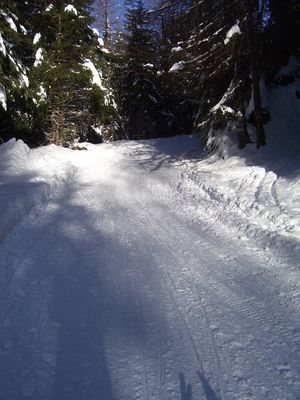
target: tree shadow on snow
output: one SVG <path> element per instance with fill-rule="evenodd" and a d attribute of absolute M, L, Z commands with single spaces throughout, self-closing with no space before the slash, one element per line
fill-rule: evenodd
<path fill-rule="evenodd" d="M 191 384 L 186 384 L 185 375 L 182 373 L 179 374 L 180 388 L 181 400 L 192 400 L 192 388 Z"/>
<path fill-rule="evenodd" d="M 210 384 L 209 381 L 202 372 L 198 371 L 197 372 L 203 388 L 203 390 L 207 400 L 221 400 L 221 397 L 218 396 Z"/>
<path fill-rule="evenodd" d="M 35 222 L 26 226 L 19 236 L 15 234 L 11 235 L 10 242 L 6 242 L 12 254 L 8 260 L 16 271 L 15 277 L 1 300 L 0 309 L 0 332 L 3 342 L 0 351 L 0 385 L 3 398 L 17 400 L 26 397 L 36 400 L 44 398 L 56 400 L 117 400 L 114 394 L 106 350 L 106 340 L 111 334 L 122 338 L 122 344 L 128 340 L 145 341 L 141 334 L 137 334 L 137 326 L 142 331 L 145 323 L 135 304 L 125 297 L 131 295 L 125 292 L 130 286 L 126 272 L 122 271 L 123 263 L 130 262 L 126 257 L 126 249 L 114 236 L 113 232 L 102 230 L 101 221 L 105 219 L 109 227 L 109 214 L 106 218 L 104 208 L 98 219 L 99 226 L 95 222 L 95 216 L 84 205 L 75 203 L 71 184 L 57 201 L 52 201 L 53 208 Z M 122 276 L 117 282 L 124 282 L 123 293 L 116 283 L 109 269 L 113 269 Z M 122 364 L 126 366 L 127 359 Z"/>
<path fill-rule="evenodd" d="M 218 396 L 210 384 L 209 381 L 202 372 L 198 371 L 197 372 L 198 376 L 202 385 L 204 395 L 205 395 L 206 400 L 221 400 L 221 397 Z M 192 385 L 191 384 L 187 384 L 186 381 L 185 377 L 183 373 L 180 373 L 179 375 L 181 400 L 192 400 L 193 398 L 192 389 Z"/>

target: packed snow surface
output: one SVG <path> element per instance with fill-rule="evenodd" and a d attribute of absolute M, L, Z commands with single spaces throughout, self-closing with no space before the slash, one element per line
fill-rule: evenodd
<path fill-rule="evenodd" d="M 95 145 L 83 144 L 88 150 L 76 151 L 50 146 L 31 150 L 21 141 L 12 140 L 0 146 L 1 243 L 0 248 L 0 385 L 2 399 L 135 400 L 297 400 L 300 392 L 299 359 L 300 342 L 299 203 L 299 150 L 296 140 L 289 153 L 282 151 L 282 142 L 258 152 L 249 147 L 248 155 L 234 150 L 230 142 L 223 144 L 223 156 L 202 154 L 198 138 L 178 137 L 168 139 Z M 278 113 L 266 130 L 275 137 L 282 129 L 280 113 L 295 115 L 285 127 L 297 131 L 299 123 L 294 101 L 279 105 L 286 92 L 278 88 L 276 96 L 271 96 L 269 102 Z"/>
<path fill-rule="evenodd" d="M 106 145 L 89 146 L 87 151 L 76 152 L 51 146 L 30 151 L 21 141 L 11 141 L 1 146 L 1 235 L 3 242 L 0 248 L 1 269 L 0 338 L 0 376 L 2 395 L 9 399 L 149 399 L 296 399 L 299 392 L 299 277 L 297 252 L 298 240 L 285 219 L 295 181 L 276 180 L 277 204 L 271 198 L 275 173 L 259 167 L 250 166 L 239 169 L 238 160 L 232 161 L 231 173 L 227 162 L 223 175 L 220 164 L 211 160 L 193 161 L 190 156 L 195 154 L 197 139 L 177 138 L 144 142 L 123 142 Z M 254 200 L 263 207 L 270 201 L 269 217 L 278 217 L 279 232 L 273 231 L 276 238 L 276 254 L 272 253 L 272 240 L 260 242 L 260 236 L 247 237 L 241 221 L 251 217 L 257 231 L 268 228 L 264 212 L 260 223 L 250 204 Z M 221 181 L 224 186 L 236 181 L 236 186 L 219 202 L 224 204 L 224 216 L 219 218 L 218 190 L 208 186 L 209 174 L 211 185 Z M 236 220 L 226 225 L 227 204 L 234 189 L 237 195 Z M 243 192 L 249 207 L 243 207 Z M 284 213 L 277 215 L 277 208 L 282 208 Z"/>

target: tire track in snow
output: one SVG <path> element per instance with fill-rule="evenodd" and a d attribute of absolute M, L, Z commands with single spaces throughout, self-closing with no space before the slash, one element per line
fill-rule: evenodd
<path fill-rule="evenodd" d="M 244 328 L 245 332 L 250 328 L 253 330 L 254 326 L 257 335 L 259 331 L 266 341 L 266 345 L 274 346 L 274 345 L 278 347 L 278 343 L 283 340 L 287 343 L 291 343 L 293 342 L 298 345 L 297 347 L 299 348 L 300 343 L 295 342 L 296 338 L 294 328 L 291 328 L 289 324 L 283 329 L 284 325 L 282 321 L 277 331 L 277 326 L 273 324 L 274 313 L 271 313 L 265 299 L 263 304 L 261 299 L 260 300 L 250 296 L 250 297 L 243 293 L 238 296 L 228 287 L 227 287 L 221 282 L 217 280 L 211 275 L 211 271 L 207 271 L 205 272 L 201 269 L 202 281 L 205 276 L 205 282 L 209 283 L 211 292 L 216 293 L 221 297 L 222 304 L 227 304 L 237 313 L 242 316 L 242 320 L 250 321 L 250 324 L 247 323 Z M 198 290 L 194 282 L 197 282 L 197 286 L 199 287 L 207 293 L 205 297 L 207 300 L 211 297 L 207 291 L 209 287 L 200 286 L 196 276 L 190 271 L 193 278 L 191 283 L 197 292 Z M 266 384 L 268 383 L 269 391 L 272 392 L 273 384 L 265 373 L 264 368 L 261 374 L 264 378 L 260 380 Z M 272 336 L 272 341 L 267 340 L 268 335 L 273 329 Z M 267 333 L 261 328 L 266 325 L 270 327 Z M 256 365 L 256 362 L 253 358 L 251 369 L 255 369 Z M 279 314 L 280 321 L 284 320 L 284 316 Z M 186 243 L 187 252 L 190 247 L 188 243 Z M 181 236 L 180 244 L 184 242 Z M 294 370 L 298 370 L 295 363 Z M 240 324 L 241 320 L 239 317 L 238 321 Z M 280 362 L 280 358 L 278 356 L 278 363 Z M 173 226 L 169 222 L 168 226 Z M 193 255 L 197 258 L 197 253 Z M 280 352 L 282 357 L 284 353 Z M 193 253 L 192 249 L 189 253 Z M 210 325 L 208 321 L 207 326 Z M 268 365 L 265 366 L 267 370 Z M 278 379 L 282 379 L 280 376 Z M 255 354 L 253 355 L 257 358 Z"/>
<path fill-rule="evenodd" d="M 158 261 L 158 271 L 162 278 L 165 286 L 169 294 L 169 297 L 172 301 L 174 307 L 177 311 L 179 317 L 184 327 L 184 329 L 193 349 L 196 358 L 198 371 L 200 370 L 202 365 L 200 354 L 191 329 L 188 320 L 184 317 L 181 304 L 176 300 L 182 297 L 181 293 L 179 292 L 167 265 L 161 266 Z M 196 293 L 195 288 L 192 290 L 193 296 L 197 298 L 199 304 L 204 311 L 204 319 L 206 322 L 206 328 L 204 336 L 208 336 L 210 339 L 213 356 L 209 358 L 216 360 L 216 368 L 218 380 L 218 385 L 221 392 L 222 399 L 225 399 L 225 393 L 224 386 L 221 375 L 221 364 L 216 344 L 209 328 L 208 316 L 205 312 L 205 308 L 201 297 L 197 291 Z M 143 215 L 143 219 L 148 221 L 147 227 L 152 227 L 153 233 L 149 233 L 156 244 L 155 247 L 160 246 L 164 240 L 166 235 L 170 236 L 168 232 L 163 228 L 161 224 L 157 219 L 157 218 L 151 211 L 147 210 Z M 168 254 L 168 258 L 174 259 L 176 263 L 181 265 L 184 269 L 184 264 L 178 260 L 171 248 L 164 245 L 164 251 L 166 250 Z M 135 195 L 134 199 L 136 204 L 130 206 L 139 210 L 143 210 L 143 206 Z M 153 232 L 157 231 L 157 225 L 163 233 L 157 236 Z M 140 231 L 143 229 L 140 223 L 138 221 L 138 227 L 135 231 Z M 137 223 L 135 215 L 131 215 L 131 219 L 135 224 Z M 200 353 L 205 354 L 205 350 L 203 346 Z M 149 253 L 153 252 L 148 244 L 148 251 Z M 172 290 L 170 290 L 169 283 L 171 283 Z M 155 221 L 153 230 L 153 225 L 152 221 Z M 132 197 L 128 200 L 132 202 Z"/>
<path fill-rule="evenodd" d="M 264 325 L 267 321 L 268 326 L 273 327 L 272 320 L 272 313 L 269 317 L 268 308 L 266 301 L 269 299 L 260 300 L 253 298 L 249 298 L 249 294 L 243 293 L 242 292 L 243 298 L 237 297 L 237 293 L 232 292 L 232 288 L 228 287 L 226 288 L 227 285 L 222 282 L 218 282 L 218 286 L 212 284 L 211 288 L 223 295 L 223 301 L 227 302 L 238 313 L 246 320 L 250 321 L 250 325 L 253 330 L 253 323 L 255 325 L 257 332 L 261 331 L 260 327 Z M 164 229 L 161 224 L 162 218 L 157 218 L 157 216 L 147 210 L 150 214 L 150 218 L 148 218 L 148 223 L 155 221 L 164 231 L 164 235 L 163 237 L 170 236 L 170 227 L 174 225 L 170 221 L 166 225 L 169 229 Z M 270 380 L 263 370 L 261 375 L 265 377 L 259 380 L 268 382 L 269 392 L 271 393 L 274 382 L 270 381 Z M 255 369 L 257 356 L 253 352 L 251 364 L 248 369 Z M 137 209 L 142 209 L 146 206 L 137 198 L 136 199 L 138 205 Z M 295 340 L 295 336 L 292 332 L 291 336 L 287 335 L 285 339 L 287 344 L 292 338 Z M 178 242 L 178 237 L 174 236 L 170 239 L 171 245 L 176 239 Z M 283 337 L 279 331 L 274 334 L 276 342 L 276 337 Z M 190 241 L 189 241 L 186 248 L 187 252 L 191 252 L 190 245 Z M 213 277 L 206 274 L 205 278 L 209 281 Z M 248 326 L 245 326 L 243 329 L 247 330 Z M 182 236 L 180 239 L 180 243 L 182 243 Z M 282 314 L 278 316 L 282 319 Z M 237 299 L 233 300 L 232 301 L 232 297 Z M 208 294 L 205 298 L 209 298 Z M 152 230 L 155 231 L 155 226 Z M 285 333 L 287 332 L 285 328 Z"/>

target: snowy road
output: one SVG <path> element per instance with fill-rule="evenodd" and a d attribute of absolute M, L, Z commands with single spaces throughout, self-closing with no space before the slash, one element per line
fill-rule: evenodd
<path fill-rule="evenodd" d="M 247 242 L 239 241 L 219 224 L 193 220 L 180 211 L 180 202 L 185 200 L 176 189 L 180 169 L 175 168 L 180 162 L 166 154 L 154 151 L 152 147 L 134 143 L 100 146 L 88 152 L 78 152 L 73 161 L 76 167 L 64 186 L 60 187 L 48 203 L 36 208 L 16 226 L 0 247 L 2 279 L 0 289 L 0 400 L 30 399 L 49 400 L 295 400 L 300 398 L 300 323 L 299 292 L 293 282 L 293 269 Z"/>

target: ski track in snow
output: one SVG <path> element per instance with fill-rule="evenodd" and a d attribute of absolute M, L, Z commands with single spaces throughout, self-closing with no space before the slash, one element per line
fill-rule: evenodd
<path fill-rule="evenodd" d="M 59 185 L 49 200 L 36 207 L 12 230 L 0 247 L 1 278 L 0 297 L 0 399 L 107 400 L 297 400 L 300 392 L 299 358 L 300 342 L 299 273 L 290 259 L 259 247 L 253 239 L 237 240 L 237 231 L 230 227 L 230 202 L 226 203 L 223 210 L 229 221 L 227 228 L 220 216 L 221 206 L 216 200 L 220 194 L 210 188 L 208 171 L 203 171 L 201 183 L 191 167 L 185 171 L 185 159 L 171 157 L 145 143 L 121 143 L 117 144 L 93 146 L 87 154 L 74 154 L 72 172 L 67 177 L 64 185 Z M 243 193 L 244 198 L 239 200 L 238 207 L 253 208 L 253 219 L 258 215 L 254 205 L 268 200 L 277 209 L 270 214 L 285 217 L 285 211 L 278 198 L 275 174 L 256 168 L 241 180 L 237 193 Z M 194 198 L 193 183 L 204 192 L 201 198 Z M 259 209 L 262 219 L 266 211 Z M 266 224 L 271 223 L 266 215 Z"/>

